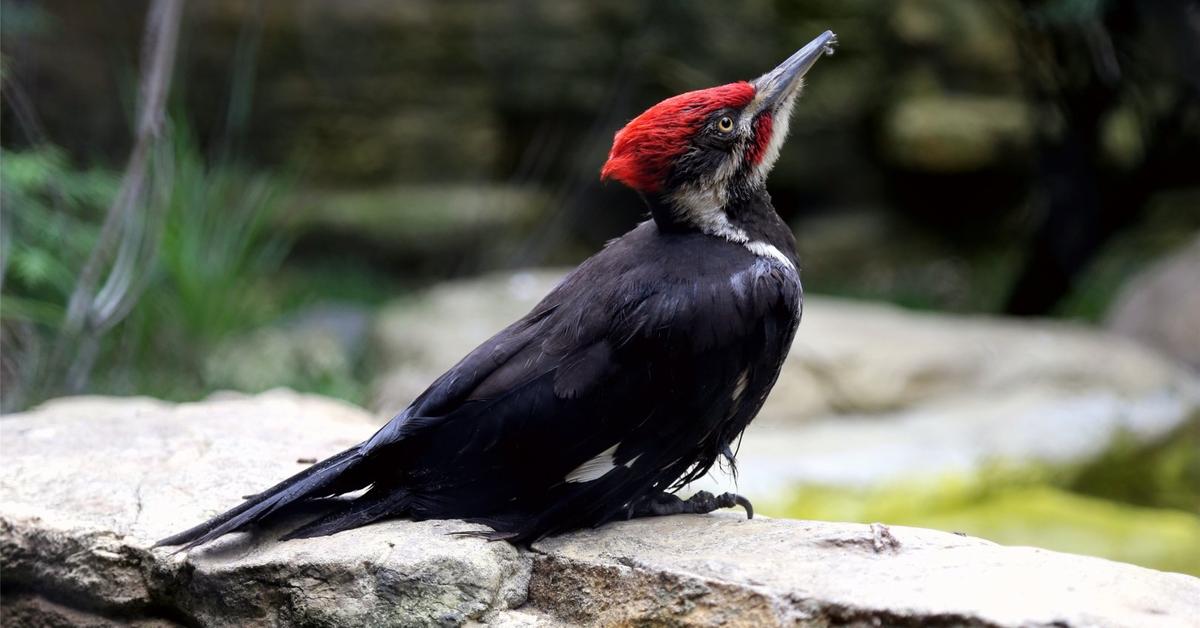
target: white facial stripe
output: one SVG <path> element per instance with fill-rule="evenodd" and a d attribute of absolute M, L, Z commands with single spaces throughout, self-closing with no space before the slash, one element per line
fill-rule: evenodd
<path fill-rule="evenodd" d="M 578 466 L 565 477 L 565 482 L 586 482 L 598 479 L 615 468 L 614 456 L 620 442 Z"/>
<path fill-rule="evenodd" d="M 778 159 L 781 149 L 788 134 L 790 126 L 790 119 L 797 95 L 802 90 L 799 88 L 784 101 L 773 115 L 772 124 L 772 134 L 761 160 L 754 168 L 755 175 L 764 181 Z"/>
<path fill-rule="evenodd" d="M 796 270 L 794 263 L 775 246 L 766 242 L 756 240 L 751 242 L 745 242 L 744 246 L 755 255 L 761 257 L 773 260 L 794 271 Z"/>

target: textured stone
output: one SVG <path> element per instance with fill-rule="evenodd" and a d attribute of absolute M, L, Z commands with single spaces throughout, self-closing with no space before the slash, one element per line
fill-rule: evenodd
<path fill-rule="evenodd" d="M 743 518 L 732 514 L 672 517 L 620 523 L 540 541 L 530 550 L 445 533 L 475 528 L 460 522 L 387 522 L 323 538 L 275 543 L 272 530 L 232 535 L 186 555 L 150 547 L 153 540 L 230 506 L 237 498 L 292 473 L 304 459 L 328 455 L 370 433 L 372 420 L 358 409 L 325 399 L 278 391 L 254 397 L 228 396 L 199 403 L 174 405 L 147 399 L 76 398 L 54 401 L 30 412 L 0 419 L 5 461 L 0 472 L 0 564 L 6 625 L 99 626 L 459 625 L 480 622 L 511 627 L 583 625 L 693 625 L 702 626 L 940 624 L 979 626 L 1186 626 L 1200 615 L 1200 579 L 1101 560 L 1029 548 L 1012 548 L 943 532 L 853 524 Z"/>
<path fill-rule="evenodd" d="M 529 603 L 573 621 L 605 624 L 706 625 L 835 625 L 1102 626 L 1190 626 L 1200 614 L 1200 580 L 1185 575 L 1151 572 L 1137 567 L 1032 548 L 1003 547 L 982 540 L 923 529 L 891 527 L 891 539 L 877 537 L 878 526 L 783 520 L 747 521 L 731 514 L 636 521 L 551 539 L 534 545 L 540 553 L 529 590 Z"/>
<path fill-rule="evenodd" d="M 156 616 L 164 607 L 183 622 L 231 626 L 249 625 L 456 624 L 523 602 L 530 560 L 510 545 L 447 536 L 445 532 L 474 528 L 460 522 L 391 522 L 324 539 L 259 544 L 247 535 L 233 535 L 185 556 L 150 547 L 154 541 L 234 505 L 238 496 L 255 492 L 303 468 L 312 459 L 328 456 L 370 435 L 373 428 L 369 415 L 340 402 L 281 391 L 248 398 L 237 396 L 200 403 L 174 405 L 143 399 L 76 398 L 51 402 L 32 412 L 3 418 L 4 466 L 0 478 L 0 562 L 6 589 L 36 592 L 65 605 L 122 621 Z"/>

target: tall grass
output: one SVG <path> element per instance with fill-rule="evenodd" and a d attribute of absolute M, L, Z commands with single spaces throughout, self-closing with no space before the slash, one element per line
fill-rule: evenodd
<path fill-rule="evenodd" d="M 167 211 L 162 243 L 161 266 L 165 276 L 164 291 L 151 299 L 158 307 L 172 309 L 171 315 L 194 342 L 209 344 L 248 325 L 261 323 L 274 313 L 260 286 L 280 266 L 287 249 L 286 241 L 272 229 L 281 203 L 283 185 L 277 177 L 249 173 L 230 162 L 207 165 L 186 135 L 176 142 L 175 161 L 176 176 Z"/>

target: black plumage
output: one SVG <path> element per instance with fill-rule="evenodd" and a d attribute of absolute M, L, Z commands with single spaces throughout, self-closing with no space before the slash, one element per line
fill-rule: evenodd
<path fill-rule="evenodd" d="M 771 206 L 763 181 L 770 166 L 738 153 L 782 141 L 787 117 L 778 137 L 752 124 L 722 151 L 735 163 L 719 178 L 720 160 L 709 165 L 713 172 L 690 174 L 686 183 L 642 190 L 654 216 L 582 263 L 528 314 L 472 351 L 370 439 L 250 498 L 233 510 L 159 543 L 191 547 L 250 525 L 273 520 L 299 503 L 365 490 L 358 498 L 335 500 L 329 513 L 289 533 L 285 538 L 320 536 L 391 517 L 422 519 L 456 518 L 485 524 L 495 531 L 487 536 L 526 542 L 548 535 L 628 517 L 677 512 L 703 512 L 745 501 L 730 495 L 681 501 L 669 493 L 706 473 L 723 454 L 731 460 L 736 439 L 755 416 L 775 382 L 800 320 L 802 294 L 793 236 Z M 778 68 L 756 82 L 753 100 L 738 103 L 737 116 L 773 115 L 799 91 L 794 59 L 819 44 L 816 57 L 831 43 L 829 32 L 779 67 L 794 73 L 781 85 Z M 724 199 L 717 217 L 691 202 L 697 180 Z M 704 141 L 708 124 L 683 140 L 682 153 Z"/>

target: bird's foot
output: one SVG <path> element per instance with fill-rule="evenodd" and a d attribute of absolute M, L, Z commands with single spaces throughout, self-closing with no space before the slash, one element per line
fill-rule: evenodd
<path fill-rule="evenodd" d="M 746 510 L 748 520 L 753 518 L 753 506 L 748 499 L 738 494 L 727 492 L 717 496 L 707 491 L 700 491 L 684 500 L 671 493 L 663 492 L 648 496 L 631 506 L 628 513 L 630 518 L 679 514 L 707 514 L 719 509 L 740 506 Z"/>
<path fill-rule="evenodd" d="M 872 532 L 872 547 L 876 553 L 880 553 L 886 550 L 893 551 L 898 551 L 901 546 L 900 542 L 893 536 L 888 526 L 881 523 L 873 523 L 869 525 Z"/>

